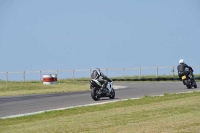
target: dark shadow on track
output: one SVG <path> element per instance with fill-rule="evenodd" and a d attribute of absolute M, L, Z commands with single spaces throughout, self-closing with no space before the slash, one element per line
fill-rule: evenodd
<path fill-rule="evenodd" d="M 99 102 L 100 101 L 107 101 L 107 100 L 111 101 L 115 100 L 119 100 L 121 98 L 116 98 L 112 99 L 108 98 L 100 98 Z"/>

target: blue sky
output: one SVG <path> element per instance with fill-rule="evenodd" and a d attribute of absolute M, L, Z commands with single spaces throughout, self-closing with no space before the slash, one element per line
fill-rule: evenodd
<path fill-rule="evenodd" d="M 0 0 L 0 49 L 1 61 L 0 72 L 9 71 L 36 70 L 60 70 L 98 68 L 122 68 L 156 66 L 174 66 L 178 65 L 178 61 L 181 57 L 190 65 L 199 66 L 200 48 L 200 0 Z"/>

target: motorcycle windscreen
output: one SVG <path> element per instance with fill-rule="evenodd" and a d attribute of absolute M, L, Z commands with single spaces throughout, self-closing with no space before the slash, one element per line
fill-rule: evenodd
<path fill-rule="evenodd" d="M 91 79 L 95 79 L 96 78 L 98 74 L 96 70 L 94 70 L 91 75 Z"/>

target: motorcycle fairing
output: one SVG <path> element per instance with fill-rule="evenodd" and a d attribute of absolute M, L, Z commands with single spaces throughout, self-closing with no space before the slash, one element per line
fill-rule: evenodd
<path fill-rule="evenodd" d="M 113 83 L 112 82 L 108 82 L 107 87 L 107 89 L 109 90 L 109 94 L 110 93 L 113 87 Z"/>
<path fill-rule="evenodd" d="M 96 87 L 101 88 L 102 85 L 101 84 L 98 80 L 94 79 L 91 79 L 90 81 L 92 86 Z"/>

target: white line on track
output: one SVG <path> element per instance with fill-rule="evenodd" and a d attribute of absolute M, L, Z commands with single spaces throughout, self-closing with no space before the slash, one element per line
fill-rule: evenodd
<path fill-rule="evenodd" d="M 120 89 L 127 88 L 129 86 L 125 86 L 113 85 L 113 88 L 116 89 Z"/>

